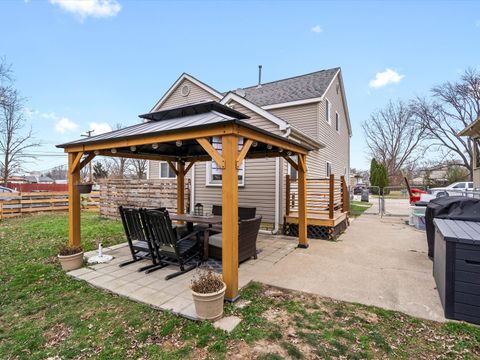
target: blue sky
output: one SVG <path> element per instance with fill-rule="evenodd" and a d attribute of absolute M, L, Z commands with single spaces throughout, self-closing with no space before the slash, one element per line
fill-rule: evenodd
<path fill-rule="evenodd" d="M 384 106 L 389 99 L 409 99 L 416 95 L 425 95 L 433 85 L 449 80 L 455 80 L 463 70 L 469 67 L 480 69 L 480 2 L 471 1 L 465 2 L 359 2 L 169 2 L 113 0 L 103 7 L 92 0 L 80 7 L 59 0 L 41 1 L 18 1 L 0 2 L 0 55 L 13 65 L 18 88 L 28 99 L 29 119 L 38 139 L 44 142 L 41 152 L 62 152 L 53 145 L 74 139 L 92 126 L 99 129 L 117 124 L 130 125 L 138 121 L 137 114 L 147 112 L 182 72 L 187 72 L 221 91 L 256 84 L 258 63 L 263 65 L 263 78 L 265 82 L 337 66 L 342 68 L 353 131 L 351 158 L 352 167 L 367 169 L 369 162 L 361 124 L 373 111 Z M 43 170 L 65 162 L 65 158 L 49 156 L 27 165 L 27 169 Z M 386 81 L 375 83 L 381 87 L 369 86 L 380 72 Z"/>

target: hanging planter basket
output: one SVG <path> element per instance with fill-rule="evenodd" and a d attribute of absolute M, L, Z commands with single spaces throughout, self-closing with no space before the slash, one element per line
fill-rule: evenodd
<path fill-rule="evenodd" d="M 93 185 L 94 184 L 78 184 L 76 185 L 79 192 L 81 194 L 91 193 Z"/>

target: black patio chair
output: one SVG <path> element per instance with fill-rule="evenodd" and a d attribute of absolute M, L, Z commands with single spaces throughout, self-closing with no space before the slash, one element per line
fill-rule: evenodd
<path fill-rule="evenodd" d="M 141 209 L 136 208 L 119 206 L 119 211 L 124 228 L 125 233 L 131 253 L 133 259 L 119 264 L 120 267 L 126 266 L 141 260 L 146 259 L 152 261 L 152 264 L 140 268 L 138 271 L 144 271 L 154 267 L 158 266 L 157 251 L 156 253 L 155 245 L 149 240 L 144 228 L 141 217 Z"/>
<path fill-rule="evenodd" d="M 199 245 L 199 232 L 195 231 L 181 237 L 172 225 L 171 219 L 166 211 L 150 210 L 142 210 L 142 221 L 145 228 L 151 241 L 155 243 L 159 263 L 157 267 L 153 267 L 145 272 L 149 273 L 167 265 L 174 265 L 180 267 L 180 271 L 176 272 L 165 277 L 166 281 L 170 279 L 192 270 L 198 266 L 200 262 Z"/>

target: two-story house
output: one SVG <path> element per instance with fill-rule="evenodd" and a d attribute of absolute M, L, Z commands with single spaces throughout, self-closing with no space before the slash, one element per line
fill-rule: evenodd
<path fill-rule="evenodd" d="M 349 178 L 350 160 L 350 138 L 352 134 L 344 86 L 340 68 L 333 68 L 222 93 L 188 74 L 182 74 L 154 106 L 150 112 L 205 101 L 217 101 L 249 116 L 246 122 L 276 134 L 312 144 L 322 149 L 309 154 L 307 162 L 307 178 L 322 178 L 332 174 Z M 293 179 L 296 175 L 295 170 L 282 158 L 246 159 L 239 171 L 239 206 L 255 206 L 258 213 L 263 216 L 263 227 L 275 232 L 279 230 L 284 214 L 285 192 L 285 175 L 289 173 Z M 219 172 L 214 162 L 195 164 L 189 175 L 191 183 L 191 204 L 202 203 L 206 209 L 213 204 L 221 203 Z M 171 178 L 175 176 L 167 163 L 150 161 L 148 172 L 148 179 Z"/>

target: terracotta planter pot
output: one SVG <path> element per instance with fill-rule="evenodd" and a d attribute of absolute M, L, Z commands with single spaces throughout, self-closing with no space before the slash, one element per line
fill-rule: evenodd
<path fill-rule="evenodd" d="M 79 192 L 80 193 L 82 194 L 91 193 L 93 185 L 94 184 L 78 184 L 76 185 Z"/>
<path fill-rule="evenodd" d="M 59 260 L 63 270 L 65 271 L 69 271 L 77 269 L 82 267 L 83 265 L 84 252 L 82 251 L 83 252 L 72 255 L 65 255 L 67 256 L 58 255 Z"/>
<path fill-rule="evenodd" d="M 216 320 L 220 318 L 223 314 L 224 296 L 226 289 L 226 285 L 224 282 L 223 288 L 215 293 L 203 294 L 192 291 L 192 295 L 194 302 L 197 315 L 200 319 L 207 320 Z"/>

